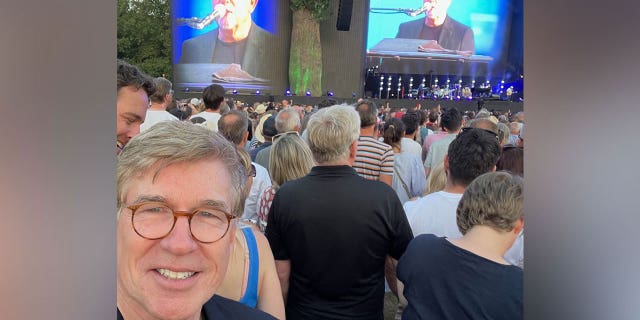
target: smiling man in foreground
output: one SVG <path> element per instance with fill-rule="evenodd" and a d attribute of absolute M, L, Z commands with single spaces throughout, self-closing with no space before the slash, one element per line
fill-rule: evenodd
<path fill-rule="evenodd" d="M 189 123 L 171 121 L 159 123 L 131 140 L 120 153 L 117 168 L 117 198 L 118 210 L 117 233 L 117 297 L 118 319 L 182 319 L 187 320 L 210 319 L 273 319 L 271 316 L 214 294 L 225 276 L 234 239 L 236 218 L 243 212 L 244 202 L 242 196 L 247 176 L 234 146 L 219 134 Z"/>

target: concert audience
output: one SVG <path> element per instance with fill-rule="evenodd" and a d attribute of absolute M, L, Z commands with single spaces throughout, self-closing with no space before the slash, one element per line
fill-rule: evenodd
<path fill-rule="evenodd" d="M 393 163 L 394 155 L 392 147 L 385 143 L 379 141 L 376 136 L 378 123 L 377 112 L 377 107 L 374 101 L 363 100 L 356 105 L 355 108 L 359 115 L 360 123 L 360 134 L 357 145 L 357 151 L 353 167 L 359 175 L 369 180 L 378 180 L 392 187 L 393 171 L 394 165 Z"/>

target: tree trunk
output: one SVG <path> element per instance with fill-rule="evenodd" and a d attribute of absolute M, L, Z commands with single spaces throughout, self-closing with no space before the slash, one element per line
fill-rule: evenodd
<path fill-rule="evenodd" d="M 299 95 L 304 94 L 307 90 L 311 91 L 312 96 L 322 96 L 322 90 L 321 84 L 322 74 L 322 52 L 321 48 L 319 24 L 311 15 L 309 11 L 305 9 L 301 9 L 293 12 L 292 30 L 291 39 L 289 70 L 289 76 L 290 90 L 295 94 Z"/>

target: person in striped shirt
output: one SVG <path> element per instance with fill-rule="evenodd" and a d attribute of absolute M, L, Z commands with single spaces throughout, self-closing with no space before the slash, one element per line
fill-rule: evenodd
<path fill-rule="evenodd" d="M 391 187 L 392 183 L 394 170 L 394 154 L 391 146 L 378 140 L 376 136 L 377 128 L 377 107 L 374 101 L 362 100 L 356 104 L 355 108 L 360 117 L 360 135 L 358 139 L 357 151 L 353 167 L 359 175 L 368 180 L 377 180 L 385 183 Z"/>

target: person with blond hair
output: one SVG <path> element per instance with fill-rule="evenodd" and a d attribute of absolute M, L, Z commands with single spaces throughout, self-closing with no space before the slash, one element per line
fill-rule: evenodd
<path fill-rule="evenodd" d="M 297 133 L 288 133 L 278 137 L 272 147 L 269 158 L 269 174 L 271 178 L 272 185 L 263 192 L 260 198 L 258 213 L 258 226 L 263 232 L 266 229 L 269 211 L 274 197 L 277 190 L 286 182 L 300 178 L 308 174 L 315 164 L 310 150 L 306 143 L 299 137 Z"/>

